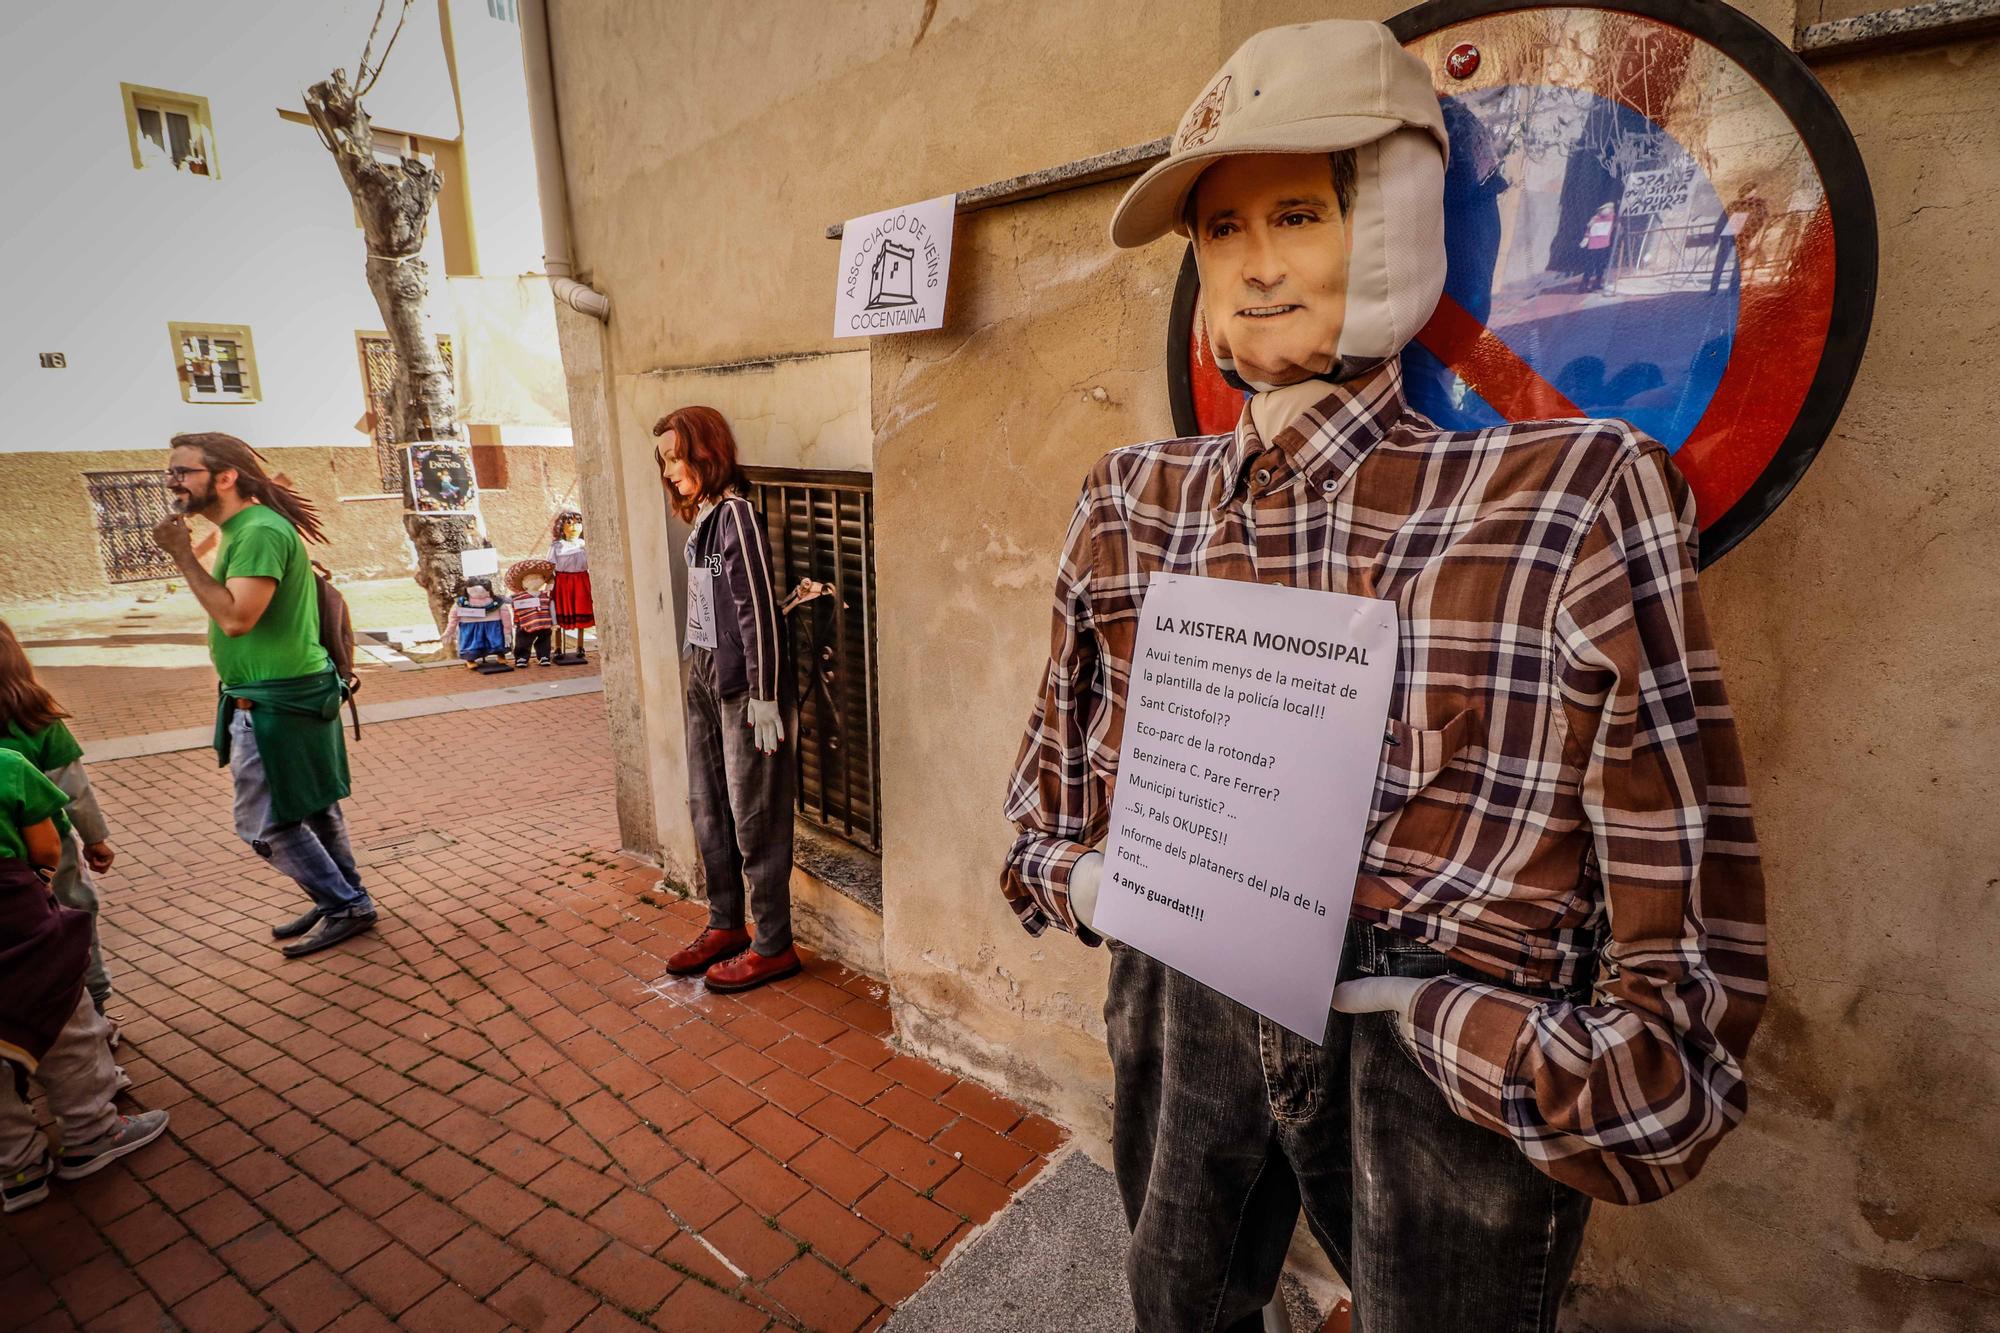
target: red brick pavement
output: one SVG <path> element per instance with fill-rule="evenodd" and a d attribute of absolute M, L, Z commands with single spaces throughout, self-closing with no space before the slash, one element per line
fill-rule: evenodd
<path fill-rule="evenodd" d="M 214 722 L 217 677 L 207 664 L 190 667 L 88 666 L 37 667 L 37 676 L 73 716 L 68 724 L 79 738 L 87 741 L 207 726 Z M 597 674 L 595 664 L 569 668 L 532 666 L 486 677 L 456 664 L 405 670 L 369 661 L 356 666 L 363 683 L 358 701 L 365 705 Z"/>
<path fill-rule="evenodd" d="M 616 856 L 610 767 L 601 696 L 587 695 L 373 726 L 352 752 L 358 794 L 346 809 L 384 925 L 373 936 L 309 960 L 282 960 L 266 926 L 297 911 L 299 895 L 229 833 L 227 778 L 201 750 L 93 766 L 121 855 L 106 883 L 104 924 L 137 1104 L 173 1110 L 170 1137 L 0 1224 L 0 1307 L 9 1326 L 39 1329 L 489 1329 L 857 1330 L 877 1327 L 962 1238 L 1041 1168 L 1063 1132 L 1003 1098 L 893 1050 L 881 986 L 822 960 L 803 976 L 734 998 L 663 976 L 661 962 L 703 919 L 696 905 L 653 897 L 653 874 Z"/>

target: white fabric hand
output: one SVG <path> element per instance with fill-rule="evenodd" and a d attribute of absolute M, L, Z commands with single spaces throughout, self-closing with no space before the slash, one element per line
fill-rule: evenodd
<path fill-rule="evenodd" d="M 774 754 L 785 737 L 778 700 L 759 700 L 753 698 L 747 703 L 746 722 L 753 730 L 755 747 L 765 755 Z"/>
<path fill-rule="evenodd" d="M 1102 878 L 1103 858 L 1101 852 L 1091 851 L 1080 858 L 1072 868 L 1069 884 L 1070 905 L 1073 913 L 1080 923 L 1101 935 L 1093 923 Z"/>
<path fill-rule="evenodd" d="M 1415 995 L 1425 983 L 1425 978 L 1395 977 L 1363 977 L 1336 985 L 1332 995 L 1332 1007 L 1335 1011 L 1352 1014 L 1387 1012 L 1396 1014 L 1401 1022 L 1408 1026 Z"/>

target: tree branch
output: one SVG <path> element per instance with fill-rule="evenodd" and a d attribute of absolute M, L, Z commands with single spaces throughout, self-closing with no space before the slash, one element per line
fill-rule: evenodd
<path fill-rule="evenodd" d="M 356 98 L 365 97 L 378 81 L 403 27 L 413 0 L 403 0 L 396 24 L 380 57 L 371 71 L 368 65 L 368 56 L 388 0 L 380 0 L 375 22 L 364 50 L 357 76 L 359 83 L 355 94 Z"/>

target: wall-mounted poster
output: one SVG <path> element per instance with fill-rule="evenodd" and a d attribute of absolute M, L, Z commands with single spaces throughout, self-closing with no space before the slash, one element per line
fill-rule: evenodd
<path fill-rule="evenodd" d="M 475 475 L 469 446 L 451 441 L 414 443 L 407 446 L 408 465 L 406 502 L 410 508 L 422 513 L 468 513 L 473 512 L 477 490 Z"/>

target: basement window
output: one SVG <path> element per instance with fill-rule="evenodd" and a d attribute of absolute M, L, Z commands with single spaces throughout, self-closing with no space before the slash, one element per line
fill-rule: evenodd
<path fill-rule="evenodd" d="M 192 403 L 253 403 L 259 401 L 260 392 L 248 326 L 204 325 L 172 323 L 170 331 L 183 400 Z"/>
<path fill-rule="evenodd" d="M 129 143 L 135 169 L 160 169 L 213 178 L 218 174 L 208 99 L 165 90 L 121 83 Z"/>

